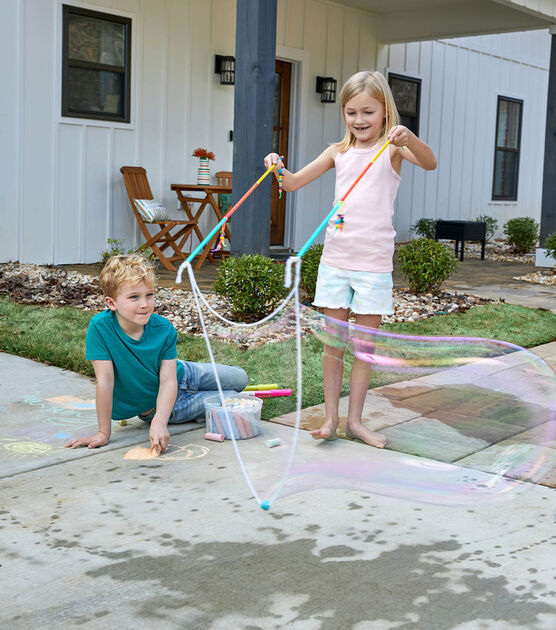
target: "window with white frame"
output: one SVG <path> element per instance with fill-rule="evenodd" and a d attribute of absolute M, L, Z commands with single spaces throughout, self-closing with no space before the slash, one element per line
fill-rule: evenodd
<path fill-rule="evenodd" d="M 517 200 L 521 134 L 523 100 L 498 96 L 495 145 L 492 200 Z"/>
<path fill-rule="evenodd" d="M 116 15 L 94 11 L 63 4 L 62 102 L 62 116 L 76 117 L 121 122 L 130 122 L 131 30 L 131 19 Z"/>
<path fill-rule="evenodd" d="M 400 122 L 418 136 L 419 128 L 420 100 L 421 84 L 421 80 L 414 78 L 392 73 L 388 73 L 388 80 L 400 118 Z"/>

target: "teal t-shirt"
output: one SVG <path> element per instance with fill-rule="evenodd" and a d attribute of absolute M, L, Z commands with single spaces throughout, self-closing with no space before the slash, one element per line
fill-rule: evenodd
<path fill-rule="evenodd" d="M 148 411 L 155 407 L 159 388 L 159 376 L 161 361 L 177 358 L 176 344 L 177 338 L 176 328 L 165 318 L 153 313 L 145 326 L 143 334 L 138 341 L 130 337 L 121 329 L 114 311 L 107 309 L 91 318 L 86 336 L 86 359 L 91 360 L 109 360 L 113 362 L 114 370 L 114 381 L 112 419 L 117 420 L 129 418 Z M 177 365 L 177 379 L 179 384 L 184 374 L 184 366 L 178 360 Z"/>

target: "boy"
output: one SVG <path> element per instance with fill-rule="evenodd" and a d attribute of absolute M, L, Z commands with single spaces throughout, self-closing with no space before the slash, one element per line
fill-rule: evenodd
<path fill-rule="evenodd" d="M 217 387 L 211 364 L 194 363 L 177 360 L 177 331 L 167 319 L 153 312 L 155 279 L 154 269 L 145 257 L 136 254 L 114 256 L 107 261 L 99 276 L 99 283 L 103 292 L 107 309 L 91 318 L 86 337 L 86 358 L 92 361 L 96 379 L 96 407 L 99 431 L 94 435 L 69 441 L 66 446 L 72 448 L 84 446 L 95 448 L 108 444 L 111 432 L 111 419 L 118 420 L 138 416 L 150 425 L 150 442 L 153 453 L 160 454 L 166 450 L 169 440 L 168 423 L 180 423 L 192 421 L 204 414 L 204 400 L 209 396 L 218 394 Z M 221 365 L 216 366 L 223 393 L 232 395 L 244 389 L 247 383 L 247 376 L 243 368 Z"/>

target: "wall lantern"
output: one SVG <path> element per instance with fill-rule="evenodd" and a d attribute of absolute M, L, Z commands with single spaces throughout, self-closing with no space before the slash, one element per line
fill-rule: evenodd
<path fill-rule="evenodd" d="M 215 55 L 215 73 L 220 74 L 220 85 L 234 85 L 235 81 L 235 58 L 232 56 Z"/>
<path fill-rule="evenodd" d="M 334 78 L 330 77 L 324 77 L 316 76 L 316 92 L 321 94 L 321 103 L 336 103 L 336 88 L 337 82 Z"/>

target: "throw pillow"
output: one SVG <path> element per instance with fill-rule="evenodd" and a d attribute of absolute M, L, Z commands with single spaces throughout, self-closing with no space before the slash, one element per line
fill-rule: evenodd
<path fill-rule="evenodd" d="M 148 222 L 168 219 L 166 208 L 159 203 L 153 200 L 143 199 L 135 199 L 134 202 L 137 209 L 143 219 Z"/>

